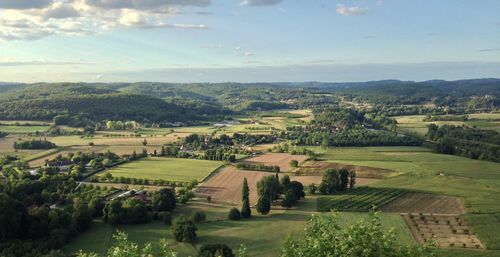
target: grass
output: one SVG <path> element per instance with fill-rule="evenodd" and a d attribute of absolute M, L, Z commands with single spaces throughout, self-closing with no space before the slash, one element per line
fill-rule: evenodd
<path fill-rule="evenodd" d="M 500 256 L 500 251 L 480 250 L 476 250 L 456 249 L 437 249 L 436 252 L 438 257 L 496 257 Z"/>
<path fill-rule="evenodd" d="M 474 228 L 474 232 L 478 235 L 479 239 L 485 244 L 487 249 L 493 249 L 500 250 L 500 214 L 470 214 L 465 216 L 465 221 Z"/>
<path fill-rule="evenodd" d="M 409 189 L 408 190 L 426 191 L 431 193 L 462 197 L 469 212 L 480 213 L 493 213 L 500 212 L 500 205 L 497 198 L 500 193 L 500 163 L 474 160 L 456 156 L 433 153 L 422 147 L 371 147 L 333 148 L 323 149 L 318 147 L 313 149 L 320 153 L 320 158 L 324 160 L 339 163 L 397 170 L 399 175 L 384 179 L 372 185 L 376 187 Z M 439 176 L 441 172 L 445 176 Z"/>
<path fill-rule="evenodd" d="M 381 188 L 359 187 L 359 188 L 351 190 L 338 194 L 320 197 L 317 200 L 317 210 L 321 212 L 326 212 L 332 210 L 358 212 L 368 212 L 374 207 L 377 209 L 402 196 L 408 192 L 406 190 L 385 188 Z"/>
<path fill-rule="evenodd" d="M 222 165 L 222 162 L 215 161 L 199 160 L 175 158 L 171 158 L 152 157 L 143 160 L 135 161 L 120 165 L 108 170 L 114 177 L 144 178 L 153 180 L 157 179 L 161 179 L 169 181 L 188 182 L 194 180 L 201 181 L 216 169 Z"/>
<path fill-rule="evenodd" d="M 475 126 L 481 129 L 486 129 L 495 130 L 500 132 L 500 113 L 481 113 L 479 114 L 469 114 L 469 120 L 464 122 L 462 121 L 440 121 L 426 122 L 422 120 L 427 116 L 423 115 L 419 115 L 401 116 L 394 117 L 398 123 L 398 128 L 404 131 L 408 131 L 416 133 L 423 136 L 427 133 L 427 126 L 430 124 L 435 124 L 439 126 L 446 125 L 444 124 L 459 126 L 464 125 L 464 124 L 472 127 Z"/>
<path fill-rule="evenodd" d="M 39 132 L 43 132 L 47 131 L 50 127 L 51 126 L 22 126 L 10 125 L 6 126 L 4 125 L 0 125 L 0 131 L 14 134 L 23 134 Z"/>
<path fill-rule="evenodd" d="M 134 225 L 127 225 L 115 227 L 101 222 L 95 222 L 90 230 L 70 242 L 63 250 L 68 253 L 74 252 L 82 249 L 87 252 L 94 252 L 104 254 L 113 241 L 111 236 L 118 229 L 125 231 L 129 235 L 129 239 L 139 244 L 143 244 L 147 242 L 157 242 L 164 237 L 175 250 L 179 252 L 179 256 L 196 256 L 197 250 L 200 246 L 210 243 L 226 243 L 234 250 L 238 249 L 241 244 L 245 244 L 251 256 L 267 257 L 278 256 L 287 236 L 297 237 L 301 235 L 310 216 L 309 212 L 301 208 L 306 208 L 313 203 L 314 199 L 309 198 L 302 202 L 300 208 L 293 210 L 273 210 L 270 215 L 266 216 L 255 215 L 257 211 L 253 210 L 254 216 L 250 220 L 234 221 L 227 220 L 227 216 L 230 206 L 210 204 L 198 201 L 185 205 L 181 205 L 177 211 L 187 215 L 197 210 L 206 211 L 208 223 L 198 224 L 198 238 L 194 245 L 175 242 L 172 237 L 170 227 L 156 222 Z M 380 215 L 382 226 L 386 229 L 393 229 L 402 244 L 415 244 L 412 236 L 400 215 L 383 213 Z M 349 226 L 361 218 L 368 217 L 368 213 L 357 213 L 341 212 L 338 217 L 339 226 Z"/>
<path fill-rule="evenodd" d="M 431 153 L 426 147 L 380 147 L 334 148 L 306 147 L 320 153 L 321 160 L 333 162 L 390 169 L 397 171 L 399 175 L 381 180 L 371 186 L 376 187 L 379 192 L 388 188 L 423 191 L 439 194 L 458 196 L 464 199 L 469 213 L 465 218 L 479 238 L 490 248 L 497 248 L 500 233 L 494 219 L 499 216 L 500 208 L 498 197 L 500 190 L 500 164 L 491 162 L 478 161 L 455 156 Z M 82 248 L 88 251 L 104 252 L 112 242 L 111 236 L 117 228 L 124 230 L 129 234 L 131 240 L 141 243 L 148 241 L 156 242 L 159 238 L 167 238 L 180 256 L 196 256 L 196 248 L 206 243 L 228 243 L 234 250 L 243 242 L 248 246 L 251 256 L 278 256 L 286 235 L 299 236 L 306 225 L 309 215 L 314 211 L 316 199 L 309 197 L 300 203 L 297 209 L 284 211 L 272 210 L 271 215 L 266 217 L 257 216 L 247 221 L 227 221 L 226 216 L 230 206 L 226 206 L 196 202 L 180 207 L 179 212 L 187 215 L 195 210 L 206 211 L 209 222 L 199 225 L 198 240 L 195 245 L 175 243 L 168 227 L 158 223 L 153 223 L 115 227 L 99 223 L 86 233 L 73 240 L 64 250 L 73 251 Z M 153 173 L 146 176 L 165 176 L 163 161 L 168 162 L 172 159 L 159 159 L 159 164 L 145 160 L 126 164 L 115 168 L 116 170 L 136 163 L 137 166 L 121 170 L 145 176 L 144 172 Z M 408 229 L 398 214 L 383 213 L 381 217 L 384 227 L 394 227 L 399 243 L 413 243 L 413 239 Z M 500 256 L 500 251 L 448 249 L 437 249 L 438 256 L 448 257 L 479 256 L 485 257 Z M 348 225 L 367 213 L 351 212 L 340 212 L 339 223 Z M 192 164 L 169 164 L 173 171 L 192 169 Z M 367 206 L 370 201 L 357 200 Z M 193 162 L 198 160 L 184 160 Z M 189 174 L 183 171 L 182 175 Z M 438 174 L 443 172 L 444 176 Z"/>

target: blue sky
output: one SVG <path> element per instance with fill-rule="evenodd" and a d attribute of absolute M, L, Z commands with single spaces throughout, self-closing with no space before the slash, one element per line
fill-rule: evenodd
<path fill-rule="evenodd" d="M 120 82 L 126 81 L 205 82 L 235 81 L 240 82 L 273 81 L 359 81 L 386 79 L 419 80 L 500 77 L 500 1 L 492 0 L 433 0 L 408 1 L 404 0 L 347 0 L 343 1 L 329 0 L 137 0 L 0 0 L 0 81 L 19 81 L 23 82 L 56 81 Z"/>

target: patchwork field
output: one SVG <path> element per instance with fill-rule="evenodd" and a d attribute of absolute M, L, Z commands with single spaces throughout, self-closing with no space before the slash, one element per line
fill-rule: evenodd
<path fill-rule="evenodd" d="M 108 169 L 107 172 L 109 172 L 115 177 L 143 178 L 152 180 L 159 179 L 170 181 L 183 182 L 187 182 L 195 180 L 200 181 L 204 179 L 215 170 L 222 165 L 222 162 L 202 160 L 186 159 L 174 158 L 151 157 L 142 160 L 131 162 Z"/>
<path fill-rule="evenodd" d="M 261 164 L 271 166 L 279 166 L 281 172 L 291 171 L 290 162 L 292 160 L 298 160 L 299 164 L 308 159 L 308 157 L 304 155 L 293 155 L 286 153 L 268 153 L 249 158 L 244 160 L 245 163 L 257 164 Z"/>
<path fill-rule="evenodd" d="M 465 209 L 463 203 L 461 199 L 456 197 L 436 195 L 431 194 L 419 193 L 409 193 L 389 203 L 380 209 L 386 212 L 411 213 L 424 213 L 447 214 L 461 214 L 465 213 Z"/>
<path fill-rule="evenodd" d="M 500 193 L 500 163 L 474 160 L 456 156 L 431 153 L 428 148 L 418 147 L 363 147 L 333 148 L 307 147 L 320 153 L 320 159 L 332 162 L 351 165 L 367 166 L 397 171 L 401 175 L 384 178 L 372 185 L 373 187 L 398 188 L 419 191 L 423 191 L 434 194 L 461 197 L 464 202 L 466 209 L 469 213 L 491 213 L 500 212 L 500 206 L 497 201 Z"/>
<path fill-rule="evenodd" d="M 425 214 L 411 213 L 409 214 L 403 214 L 404 219 L 409 226 L 416 239 L 421 243 L 426 243 L 432 240 L 436 241 L 439 247 L 448 248 L 466 248 L 479 249 L 484 248 L 482 244 L 471 230 L 470 228 L 461 217 L 456 215 L 436 214 Z"/>
<path fill-rule="evenodd" d="M 368 212 L 374 208 L 379 209 L 389 203 L 407 194 L 407 190 L 384 188 L 360 187 L 333 195 L 326 196 L 322 196 L 317 199 L 317 210 L 323 212 L 327 212 L 332 210 L 343 211 L 364 212 Z"/>
<path fill-rule="evenodd" d="M 196 194 L 201 197 L 211 196 L 213 202 L 221 202 L 233 204 L 240 204 L 241 200 L 241 191 L 243 179 L 247 178 L 250 191 L 250 201 L 253 206 L 256 203 L 258 198 L 256 185 L 259 180 L 266 176 L 272 176 L 274 173 L 254 171 L 240 170 L 233 166 L 226 166 L 210 177 L 196 189 Z M 290 176 L 291 180 L 301 182 L 305 187 L 313 183 L 317 185 L 321 183 L 322 177 L 320 176 Z M 357 179 L 357 185 L 366 185 L 374 182 L 377 180 L 369 179 Z M 280 174 L 279 173 L 280 177 L 286 174 Z"/>
<path fill-rule="evenodd" d="M 439 126 L 444 125 L 453 125 L 458 126 L 465 125 L 473 127 L 473 126 L 477 127 L 481 129 L 489 129 L 493 130 L 500 131 L 500 114 L 496 113 L 482 113 L 478 114 L 469 114 L 469 120 L 465 121 L 436 121 L 426 122 L 422 120 L 427 116 L 423 115 L 419 115 L 401 116 L 394 117 L 398 123 L 398 127 L 404 130 L 414 132 L 420 135 L 425 135 L 427 131 L 427 126 L 430 124 L 435 124 Z"/>
<path fill-rule="evenodd" d="M 151 136 L 133 137 L 129 136 L 125 137 L 107 137 L 103 135 L 97 135 L 93 137 L 67 136 L 62 136 L 47 138 L 49 140 L 60 146 L 65 146 L 88 145 L 92 142 L 94 145 L 117 146 L 142 146 L 145 139 L 148 145 L 153 145 L 160 146 L 167 143 L 175 141 L 179 139 L 188 135 L 190 135 L 186 133 L 171 133 L 173 134 Z"/>

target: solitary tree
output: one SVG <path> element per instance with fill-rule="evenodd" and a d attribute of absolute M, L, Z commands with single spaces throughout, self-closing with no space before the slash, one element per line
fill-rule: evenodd
<path fill-rule="evenodd" d="M 148 144 L 148 143 L 146 139 L 144 139 L 142 143 L 144 147 L 145 146 Z"/>
<path fill-rule="evenodd" d="M 293 169 L 294 168 L 298 167 L 298 161 L 296 160 L 292 160 L 290 161 L 290 165 Z"/>
<path fill-rule="evenodd" d="M 249 218 L 251 215 L 251 210 L 249 200 L 249 190 L 248 183 L 246 178 L 245 177 L 243 181 L 242 192 L 242 202 L 241 217 L 244 218 Z"/>

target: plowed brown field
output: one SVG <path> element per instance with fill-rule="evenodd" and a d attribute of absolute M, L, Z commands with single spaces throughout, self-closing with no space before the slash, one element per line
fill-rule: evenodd
<path fill-rule="evenodd" d="M 243 179 L 247 178 L 250 191 L 250 204 L 253 205 L 257 203 L 257 193 L 256 186 L 257 182 L 265 176 L 275 175 L 273 173 L 253 171 L 243 171 L 231 166 L 227 166 L 215 174 L 197 188 L 196 195 L 202 197 L 211 196 L 212 201 L 217 202 L 223 202 L 235 204 L 239 204 L 241 201 L 241 192 Z"/>
<path fill-rule="evenodd" d="M 404 196 L 399 198 L 392 202 L 382 208 L 383 211 L 388 212 L 411 213 L 409 212 L 420 213 L 452 214 L 461 214 L 465 213 L 465 208 L 463 203 L 461 199 L 456 197 L 437 195 L 422 193 L 409 193 Z"/>

